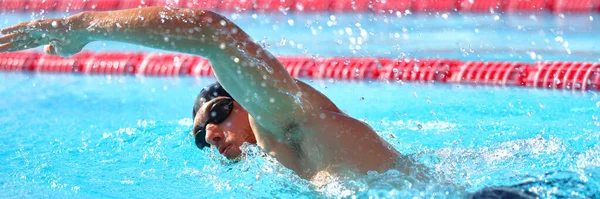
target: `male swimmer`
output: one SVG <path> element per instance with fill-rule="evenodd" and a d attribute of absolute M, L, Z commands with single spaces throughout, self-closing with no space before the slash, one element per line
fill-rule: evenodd
<path fill-rule="evenodd" d="M 369 171 L 384 172 L 393 167 L 410 175 L 409 170 L 416 166 L 383 139 L 367 124 L 343 113 L 332 101 L 312 87 L 291 77 L 275 57 L 256 43 L 239 27 L 222 16 L 210 11 L 161 7 L 150 7 L 124 10 L 99 12 L 85 12 L 64 18 L 51 18 L 21 23 L 1 30 L 0 52 L 16 51 L 45 45 L 45 52 L 67 57 L 79 52 L 87 44 L 93 41 L 108 40 L 136 44 L 161 49 L 203 56 L 210 61 L 218 82 L 204 88 L 197 97 L 193 110 L 195 143 L 199 148 L 214 146 L 221 154 L 230 159 L 234 159 L 241 155 L 240 146 L 246 142 L 257 145 L 263 150 L 274 157 L 282 164 L 303 178 L 320 183 L 329 177 L 359 174 L 365 174 Z"/>

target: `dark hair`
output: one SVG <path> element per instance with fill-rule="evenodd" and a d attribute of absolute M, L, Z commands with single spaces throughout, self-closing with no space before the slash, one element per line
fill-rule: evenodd
<path fill-rule="evenodd" d="M 194 119 L 198 111 L 202 106 L 204 103 L 213 99 L 220 96 L 225 96 L 233 99 L 229 93 L 223 88 L 219 82 L 214 82 L 201 90 L 196 99 L 193 108 L 193 118 L 191 119 Z"/>

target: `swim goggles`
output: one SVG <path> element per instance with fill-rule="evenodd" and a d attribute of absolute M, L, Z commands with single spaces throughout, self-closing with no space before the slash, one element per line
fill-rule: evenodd
<path fill-rule="evenodd" d="M 211 107 L 208 112 L 208 119 L 200 128 L 195 134 L 195 143 L 198 148 L 201 149 L 204 147 L 209 146 L 205 139 L 206 133 L 206 127 L 209 123 L 218 124 L 222 123 L 231 114 L 233 107 L 233 99 L 222 99 L 213 103 Z"/>

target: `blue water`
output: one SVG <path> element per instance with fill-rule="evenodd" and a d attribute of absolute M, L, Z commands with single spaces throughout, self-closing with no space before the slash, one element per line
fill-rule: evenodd
<path fill-rule="evenodd" d="M 356 196 L 362 198 L 369 196 L 395 198 L 462 198 L 469 192 L 492 186 L 510 186 L 534 192 L 544 198 L 599 198 L 600 182 L 600 98 L 597 92 L 581 92 L 468 85 L 419 84 L 391 82 L 348 82 L 328 80 L 304 80 L 329 96 L 343 111 L 370 124 L 397 149 L 431 168 L 437 182 L 415 182 L 394 170 L 384 173 L 371 173 L 354 181 L 339 180 L 325 187 L 316 187 L 301 179 L 253 146 L 244 148 L 249 155 L 238 163 L 228 162 L 209 150 L 198 150 L 190 137 L 192 104 L 199 90 L 215 79 L 184 77 L 165 78 L 118 76 L 94 76 L 63 74 L 29 74 L 0 72 L 0 176 L 1 198 L 207 198 L 311 198 Z M 512 60 L 516 61 L 557 60 L 598 61 L 598 16 L 513 16 L 501 15 L 495 20 L 495 14 L 465 15 L 450 13 L 447 19 L 440 15 L 377 16 L 367 15 L 335 15 L 336 25 L 326 26 L 332 17 L 328 15 L 285 16 L 239 15 L 236 21 L 257 40 L 267 37 L 265 43 L 277 55 L 425 57 L 456 58 L 466 60 Z M 110 42 L 99 42 L 88 46 L 89 51 L 128 50 L 155 51 L 150 49 Z M 349 46 L 353 36 L 356 44 L 361 31 L 356 22 L 367 32 L 367 39 L 354 52 Z M 27 19 L 30 15 L 3 14 L 3 26 Z M 312 36 L 311 27 L 318 28 L 317 21 L 324 28 Z M 351 28 L 352 36 L 347 35 L 346 28 Z M 537 52 L 534 57 L 525 51 Z"/>

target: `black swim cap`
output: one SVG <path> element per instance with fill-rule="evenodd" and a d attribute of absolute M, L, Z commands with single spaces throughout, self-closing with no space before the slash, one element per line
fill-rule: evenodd
<path fill-rule="evenodd" d="M 195 101 L 193 108 L 193 118 L 191 119 L 195 119 L 195 117 L 198 111 L 202 106 L 204 103 L 213 99 L 220 96 L 225 96 L 233 99 L 225 89 L 223 89 L 223 88 L 219 82 L 215 82 L 202 89 L 198 95 Z"/>

